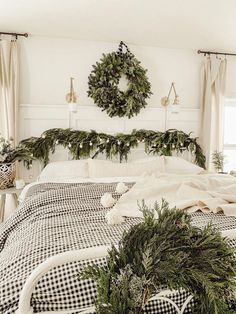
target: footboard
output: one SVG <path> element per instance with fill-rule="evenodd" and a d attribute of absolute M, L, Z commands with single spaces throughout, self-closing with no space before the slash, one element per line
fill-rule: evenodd
<path fill-rule="evenodd" d="M 31 274 L 26 281 L 22 290 L 19 301 L 18 309 L 15 314 L 34 314 L 33 309 L 30 304 L 33 291 L 35 287 L 41 278 L 50 270 L 55 267 L 68 263 L 77 261 L 81 261 L 89 259 L 97 258 L 101 258 L 106 257 L 109 246 L 99 246 L 80 250 L 70 251 L 58 254 L 49 258 L 38 266 Z M 190 296 L 187 297 L 181 308 L 172 300 L 167 297 L 174 294 L 178 291 L 168 290 L 164 290 L 159 293 L 151 298 L 149 301 L 162 300 L 168 302 L 175 309 L 177 314 L 183 314 L 188 305 L 194 296 Z M 91 313 L 95 312 L 95 307 L 82 308 L 70 310 L 49 312 L 44 312 L 41 314 L 66 314 L 73 313 L 76 311 L 81 314 Z"/>
<path fill-rule="evenodd" d="M 67 263 L 95 258 L 101 258 L 106 256 L 109 248 L 108 246 L 99 246 L 97 247 L 93 247 L 85 249 L 70 251 L 58 254 L 49 258 L 38 266 L 35 269 L 27 279 L 20 295 L 18 310 L 17 309 L 16 314 L 33 314 L 33 309 L 30 304 L 32 293 L 35 287 L 38 282 L 47 272 L 53 268 Z M 76 310 L 81 310 L 81 314 L 91 313 L 95 309 L 90 307 L 91 308 L 77 309 Z M 75 309 L 72 312 L 67 310 L 65 311 L 51 312 L 55 314 L 71 313 L 75 311 Z M 45 311 L 44 314 L 48 314 Z"/>

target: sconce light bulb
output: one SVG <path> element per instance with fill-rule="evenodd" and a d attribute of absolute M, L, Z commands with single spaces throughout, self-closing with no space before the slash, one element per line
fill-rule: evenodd
<path fill-rule="evenodd" d="M 69 103 L 68 102 L 69 111 L 73 113 L 76 113 L 78 110 L 78 104 L 73 102 Z"/>
<path fill-rule="evenodd" d="M 169 105 L 170 103 L 169 98 L 165 96 L 166 97 L 162 97 L 161 100 L 161 102 L 162 106 L 166 106 L 165 107 Z"/>

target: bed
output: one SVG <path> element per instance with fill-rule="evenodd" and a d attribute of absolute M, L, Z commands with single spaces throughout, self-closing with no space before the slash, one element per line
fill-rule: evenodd
<path fill-rule="evenodd" d="M 54 181 L 42 173 L 40 182 L 35 183 L 25 189 L 21 199 L 21 204 L 17 210 L 0 228 L 0 313 L 7 314 L 15 313 L 18 308 L 20 293 L 27 279 L 37 266 L 49 258 L 64 252 L 73 251 L 90 248 L 96 252 L 96 247 L 117 244 L 124 231 L 128 230 L 130 226 L 141 221 L 142 217 L 126 217 L 124 223 L 112 225 L 107 223 L 106 216 L 111 208 L 105 208 L 101 203 L 101 199 L 104 193 L 111 193 L 115 200 L 122 198 L 122 194 L 116 192 L 117 183 L 123 181 L 130 190 L 138 179 L 133 169 L 132 176 L 119 178 L 115 177 L 101 177 L 104 173 L 104 167 L 94 167 L 94 171 L 98 171 L 96 179 L 91 178 L 70 178 L 64 174 L 64 179 L 60 178 Z M 70 262 L 53 268 L 42 277 L 37 284 L 32 294 L 31 302 L 34 312 L 65 311 L 64 313 L 80 313 L 72 309 L 86 308 L 93 306 L 96 295 L 96 284 L 90 280 L 79 280 L 77 274 L 90 262 L 105 263 L 105 256 L 102 257 Z M 234 238 L 236 227 L 236 219 L 234 215 L 194 212 L 192 216 L 193 224 L 203 227 L 210 221 L 224 232 L 230 232 L 230 244 L 236 247 L 236 242 Z M 146 308 L 146 313 L 176 313 L 174 307 L 162 300 L 152 300 Z M 189 296 L 187 292 L 183 291 L 170 294 L 170 298 L 181 307 Z M 51 174 L 55 180 L 56 173 L 63 177 L 62 165 L 59 172 L 51 169 Z M 227 176 L 234 184 L 236 179 Z M 185 312 L 190 313 L 190 303 Z M 178 171 L 183 172 L 184 170 L 178 165 Z M 194 167 L 195 175 L 201 176 Z M 143 165 L 139 164 L 136 168 L 141 169 Z M 70 172 L 75 175 L 74 171 L 70 166 Z M 150 169 L 147 164 L 144 169 Z M 160 170 L 156 169 L 157 175 Z"/>

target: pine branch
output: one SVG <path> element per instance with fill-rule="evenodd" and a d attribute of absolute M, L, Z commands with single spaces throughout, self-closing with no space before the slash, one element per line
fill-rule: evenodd
<path fill-rule="evenodd" d="M 151 296 L 157 293 L 164 286 L 177 290 L 183 288 L 195 297 L 194 311 L 199 314 L 231 313 L 229 306 L 230 300 L 235 303 L 235 297 L 234 293 L 236 286 L 236 268 L 235 251 L 214 227 L 209 224 L 202 230 L 192 225 L 190 216 L 183 211 L 175 208 L 169 208 L 167 201 L 163 200 L 161 204 L 155 203 L 153 208 L 148 208 L 144 201 L 139 205 L 144 217 L 143 222 L 131 227 L 129 231 L 125 232 L 119 244 L 118 249 L 113 246 L 108 255 L 106 267 L 93 266 L 84 271 L 87 277 L 95 279 L 98 285 L 97 313 L 112 314 L 143 313 L 146 304 Z"/>
<path fill-rule="evenodd" d="M 200 146 L 197 143 L 197 138 L 191 138 L 191 134 L 187 134 L 181 131 L 172 129 L 165 132 L 157 132 L 149 130 L 134 130 L 129 134 L 120 133 L 115 136 L 103 133 L 98 133 L 92 129 L 90 132 L 76 130 L 55 128 L 45 131 L 39 138 L 33 137 L 20 141 L 20 147 L 26 149 L 33 158 L 38 159 L 45 165 L 49 162 L 49 155 L 55 152 L 56 146 L 60 145 L 69 150 L 74 159 L 86 158 L 90 157 L 94 158 L 101 153 L 105 153 L 106 157 L 110 159 L 117 156 L 119 157 L 120 161 L 127 160 L 132 148 L 138 147 L 139 143 L 144 143 L 145 147 L 145 151 L 149 154 L 164 155 L 171 156 L 173 151 L 180 154 L 187 150 L 190 151 L 195 158 L 195 162 L 200 166 L 204 168 L 205 166 L 205 157 Z"/>

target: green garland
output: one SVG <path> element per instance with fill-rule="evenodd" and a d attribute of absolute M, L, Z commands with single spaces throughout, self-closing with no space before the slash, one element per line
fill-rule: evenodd
<path fill-rule="evenodd" d="M 107 112 L 110 117 L 117 116 L 122 117 L 126 116 L 129 118 L 139 113 L 141 109 L 147 105 L 146 100 L 151 94 L 151 86 L 146 75 L 147 70 L 142 67 L 139 62 L 129 50 L 127 46 L 121 41 L 118 51 L 106 54 L 104 54 L 100 61 L 93 65 L 93 70 L 89 76 L 88 87 L 88 96 L 92 97 L 94 101 L 102 110 Z M 122 75 L 124 74 L 128 81 L 128 87 L 126 91 L 121 91 L 118 87 L 119 81 Z M 127 52 L 123 52 L 123 45 L 127 48 Z"/>
<path fill-rule="evenodd" d="M 182 288 L 194 296 L 194 302 L 192 302 L 192 312 L 198 314 L 221 314 L 236 313 L 231 309 L 236 300 L 234 293 L 236 286 L 235 276 L 236 272 L 236 263 L 234 255 L 235 250 L 222 238 L 220 232 L 209 225 L 202 229 L 190 225 L 191 217 L 183 211 L 175 208 L 169 209 L 168 205 L 164 200 L 160 209 L 157 203 L 151 211 L 143 202 L 141 207 L 144 217 L 144 221 L 130 228 L 128 232 L 124 234 L 117 249 L 113 246 L 109 253 L 105 266 L 90 265 L 83 270 L 80 279 L 92 279 L 96 281 L 98 292 L 96 304 L 96 314 L 139 314 L 144 313 L 145 306 L 149 298 L 159 292 L 163 286 L 175 290 Z"/>
<path fill-rule="evenodd" d="M 38 159 L 46 165 L 49 161 L 49 157 L 50 153 L 54 153 L 57 145 L 61 145 L 69 150 L 74 159 L 87 158 L 89 157 L 94 158 L 100 153 L 105 153 L 106 157 L 110 159 L 115 156 L 119 156 L 120 161 L 127 160 L 131 149 L 136 147 L 141 143 L 145 144 L 145 153 L 171 156 L 172 152 L 183 153 L 184 151 L 188 151 L 193 155 L 195 163 L 204 168 L 205 166 L 205 157 L 200 146 L 197 142 L 197 138 L 191 138 L 191 133 L 187 134 L 182 131 L 171 129 L 164 132 L 158 132 L 150 130 L 133 130 L 131 134 L 123 134 L 111 135 L 103 133 L 98 133 L 94 131 L 89 132 L 77 130 L 55 128 L 46 131 L 39 137 L 31 137 L 20 142 L 20 147 L 26 148 L 32 155 L 36 159 Z"/>

